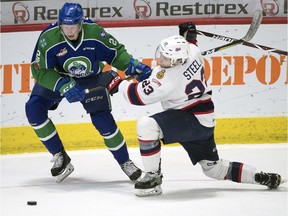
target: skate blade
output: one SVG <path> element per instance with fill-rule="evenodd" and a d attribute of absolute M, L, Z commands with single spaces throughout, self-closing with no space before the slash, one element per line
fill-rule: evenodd
<path fill-rule="evenodd" d="M 66 168 L 63 173 L 57 176 L 56 178 L 56 182 L 59 183 L 61 182 L 69 176 L 74 170 L 74 166 L 70 163 L 66 166 Z"/>
<path fill-rule="evenodd" d="M 136 189 L 135 195 L 139 197 L 153 196 L 162 194 L 162 189 L 160 185 L 159 185 L 155 187 L 150 189 Z"/>
<path fill-rule="evenodd" d="M 274 187 L 269 187 L 268 185 L 268 189 L 272 190 L 276 189 L 282 185 L 282 184 L 287 183 L 287 179 L 285 178 L 280 177 L 279 182 L 280 182 L 278 186 Z"/>

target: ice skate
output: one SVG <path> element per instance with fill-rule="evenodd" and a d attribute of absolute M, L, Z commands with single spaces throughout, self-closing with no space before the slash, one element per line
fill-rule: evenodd
<path fill-rule="evenodd" d="M 65 151 L 66 150 L 62 150 L 62 151 L 54 155 L 51 161 L 52 162 L 54 162 L 54 164 L 52 168 L 51 167 L 51 172 L 52 176 L 56 177 L 56 182 L 59 183 L 61 182 L 71 174 L 74 170 L 74 166 L 70 163 L 71 159 L 70 158 Z"/>
<path fill-rule="evenodd" d="M 138 182 L 135 184 L 135 188 L 136 190 L 135 195 L 141 197 L 157 195 L 159 195 L 162 193 L 162 189 L 161 187 L 163 175 L 159 172 L 154 173 L 150 172 L 147 172 L 143 178 Z"/>
<path fill-rule="evenodd" d="M 120 165 L 122 170 L 123 170 L 125 174 L 129 177 L 131 181 L 134 181 L 138 179 L 141 175 L 142 174 L 142 170 L 137 167 L 129 158 L 126 162 Z"/>
<path fill-rule="evenodd" d="M 263 185 L 267 186 L 270 189 L 276 189 L 282 182 L 281 176 L 278 174 L 270 173 L 260 172 L 255 174 L 255 181 L 260 184 Z"/>

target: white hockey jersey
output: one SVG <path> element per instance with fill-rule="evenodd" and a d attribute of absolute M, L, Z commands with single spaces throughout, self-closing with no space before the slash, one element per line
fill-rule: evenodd
<path fill-rule="evenodd" d="M 173 109 L 179 109 L 188 111 L 193 113 L 202 125 L 208 127 L 215 127 L 214 114 L 214 105 L 211 99 L 212 91 L 207 85 L 204 75 L 203 58 L 198 47 L 192 44 L 190 46 L 192 55 L 185 64 L 169 68 L 162 68 L 160 65 L 153 69 L 151 76 L 147 79 L 139 83 L 133 83 L 123 80 L 119 86 L 119 91 L 123 94 L 125 99 L 130 103 L 136 105 L 146 105 L 161 102 L 162 106 L 164 110 Z"/>

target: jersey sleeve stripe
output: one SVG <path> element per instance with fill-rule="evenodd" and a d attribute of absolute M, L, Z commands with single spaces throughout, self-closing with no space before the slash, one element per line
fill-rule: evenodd
<path fill-rule="evenodd" d="M 141 100 L 137 91 L 137 89 L 138 83 L 133 83 L 129 85 L 127 92 L 130 103 L 136 105 L 145 105 L 142 100 Z"/>

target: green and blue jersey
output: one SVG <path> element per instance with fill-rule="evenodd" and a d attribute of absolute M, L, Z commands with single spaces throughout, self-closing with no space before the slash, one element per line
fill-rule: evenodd
<path fill-rule="evenodd" d="M 120 70 L 127 70 L 131 56 L 127 51 L 124 45 L 118 42 L 118 40 L 108 33 L 100 26 L 88 18 L 85 18 L 82 25 L 82 30 L 77 41 L 69 41 L 56 23 L 49 25 L 46 29 L 42 31 L 38 39 L 32 58 L 31 71 L 36 81 L 41 85 L 51 90 L 55 90 L 55 87 L 59 79 L 64 75 L 66 75 L 77 78 L 82 78 L 96 75 L 98 73 L 103 69 L 104 65 L 102 62 L 105 62 Z"/>

